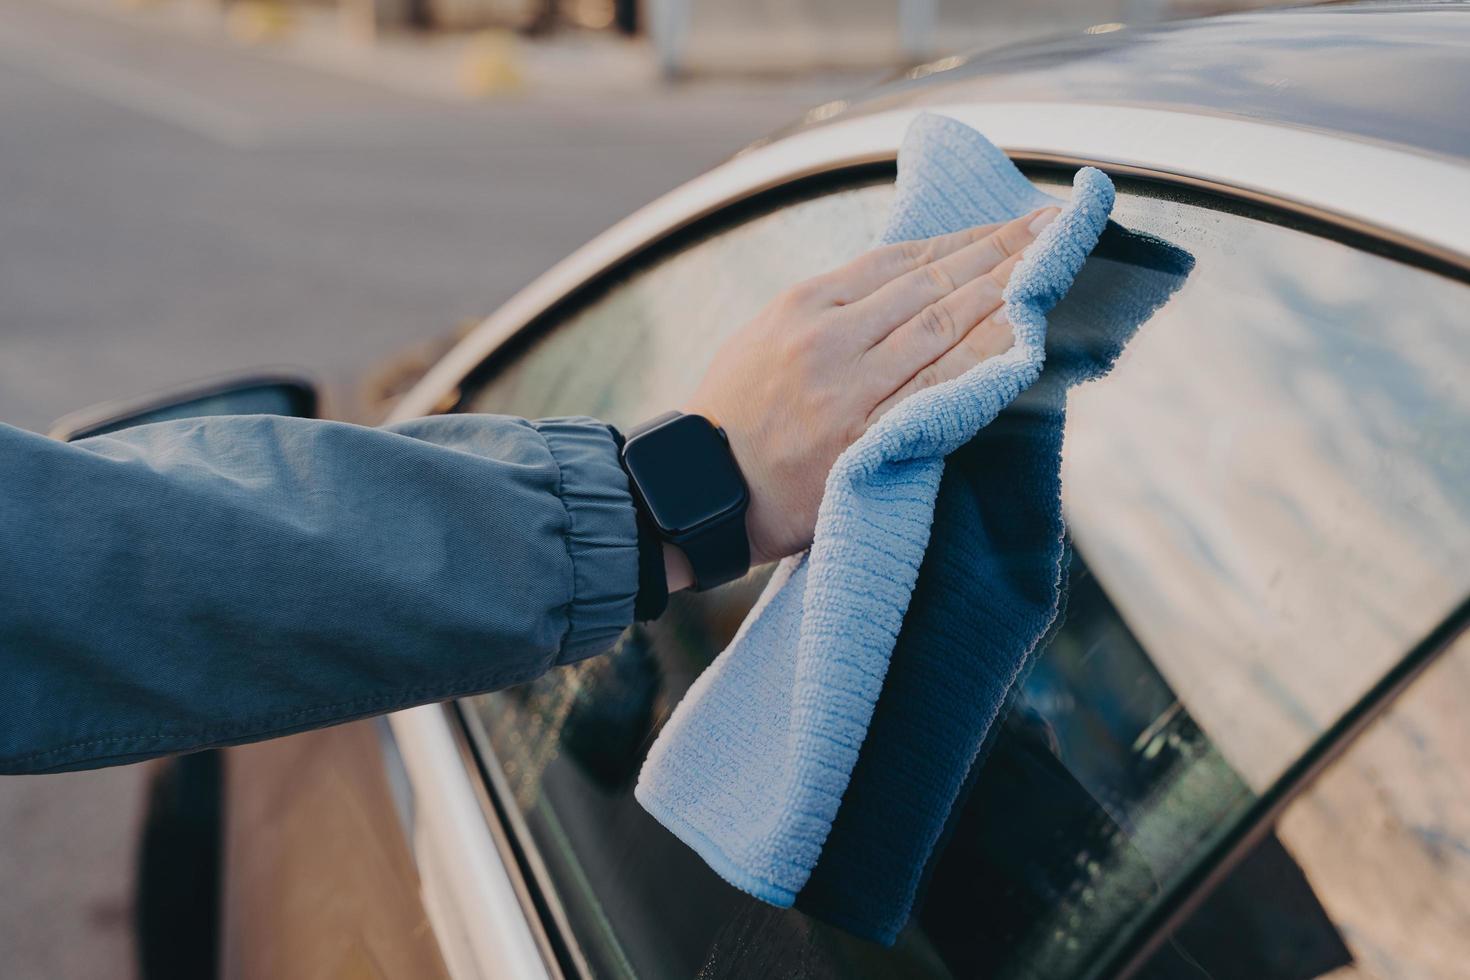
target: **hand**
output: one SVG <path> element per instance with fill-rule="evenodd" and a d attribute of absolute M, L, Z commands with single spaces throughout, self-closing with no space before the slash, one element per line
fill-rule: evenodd
<path fill-rule="evenodd" d="M 1010 349 L 1013 335 L 1001 309 L 1002 290 L 1025 248 L 1059 211 L 1049 207 L 1003 225 L 978 227 L 937 238 L 878 247 L 840 268 L 787 289 L 721 347 L 708 373 L 682 411 L 706 416 L 724 428 L 751 494 L 747 520 L 753 564 L 792 555 L 810 544 L 827 474 L 839 455 L 884 413 L 915 391 L 958 377 L 982 360 Z M 682 554 L 668 556 L 671 588 L 687 583 Z"/>

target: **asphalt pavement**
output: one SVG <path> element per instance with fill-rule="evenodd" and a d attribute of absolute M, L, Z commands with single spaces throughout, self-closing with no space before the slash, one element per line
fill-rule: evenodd
<path fill-rule="evenodd" d="M 268 365 L 299 366 L 341 392 L 401 351 L 486 314 L 546 267 L 619 218 L 850 84 L 853 80 L 598 86 L 595 77 L 481 102 L 433 95 L 430 87 L 399 84 L 414 71 L 411 59 L 394 65 L 395 83 L 379 82 L 360 63 L 351 74 L 234 43 L 214 32 L 177 30 L 126 11 L 23 0 L 0 0 L 0 421 L 37 430 L 71 409 L 224 372 Z M 133 850 L 143 798 L 139 769 L 0 780 L 0 974 L 17 979 L 132 976 L 129 928 Z M 557 72 L 583 72 L 577 59 L 563 59 Z"/>

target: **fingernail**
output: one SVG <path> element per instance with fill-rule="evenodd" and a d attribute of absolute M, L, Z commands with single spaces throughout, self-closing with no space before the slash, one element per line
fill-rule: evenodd
<path fill-rule="evenodd" d="M 1028 227 L 1029 232 L 1034 235 L 1038 234 L 1044 229 L 1056 218 L 1059 213 L 1059 209 L 1055 208 L 1048 208 L 1038 214 L 1031 222 Z"/>

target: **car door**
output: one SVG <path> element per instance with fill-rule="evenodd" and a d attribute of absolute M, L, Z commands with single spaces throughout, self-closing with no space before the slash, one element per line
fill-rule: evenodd
<path fill-rule="evenodd" d="M 1331 226 L 1158 181 L 1121 181 L 1116 220 L 1136 235 L 1088 262 L 1094 283 L 1150 276 L 1158 240 L 1190 255 L 1192 271 L 1135 335 L 1113 372 L 1072 393 L 1063 459 L 1064 500 L 1071 536 L 1067 612 L 1009 707 L 973 776 L 915 919 L 892 950 L 866 943 L 797 911 L 772 909 L 729 887 L 636 805 L 631 791 L 648 744 L 693 679 L 730 639 L 759 591 L 765 572 L 708 595 L 677 595 L 660 621 L 630 629 L 614 651 L 518 688 L 467 700 L 458 707 L 518 848 L 540 915 L 556 933 L 563 971 L 613 977 L 1095 976 L 1139 966 L 1184 909 L 1274 841 L 1279 865 L 1307 885 L 1294 925 L 1334 924 L 1296 860 L 1300 838 L 1262 836 L 1283 806 L 1306 786 L 1302 768 L 1341 745 L 1354 719 L 1382 707 L 1386 678 L 1442 641 L 1470 588 L 1470 400 L 1463 272 Z M 690 391 L 721 341 L 782 287 L 841 263 L 873 240 L 891 197 L 891 168 L 881 165 L 810 179 L 749 199 L 667 237 L 575 292 L 505 344 L 462 384 L 459 410 L 527 415 L 590 414 L 626 427 L 678 403 Z M 1086 328 L 1065 300 L 1053 319 L 1054 332 Z M 1336 968 L 1358 962 L 1364 951 L 1339 934 Z M 1064 174 L 1037 168 L 1031 176 L 1064 196 Z M 1270 958 L 1265 976 L 1318 976 Z"/>

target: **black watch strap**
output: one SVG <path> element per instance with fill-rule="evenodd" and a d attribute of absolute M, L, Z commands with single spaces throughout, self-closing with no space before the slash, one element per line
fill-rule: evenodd
<path fill-rule="evenodd" d="M 686 554 L 695 578 L 694 591 L 706 591 L 742 577 L 750 570 L 749 540 L 743 512 L 738 519 L 718 524 L 694 533 L 675 543 Z"/>
<path fill-rule="evenodd" d="M 663 551 L 663 543 L 657 529 L 640 509 L 636 515 L 638 549 L 639 553 L 638 564 L 639 573 L 638 588 L 635 598 L 634 622 L 646 622 L 658 619 L 667 608 L 669 597 Z M 614 426 L 608 425 L 620 454 L 627 438 Z"/>

